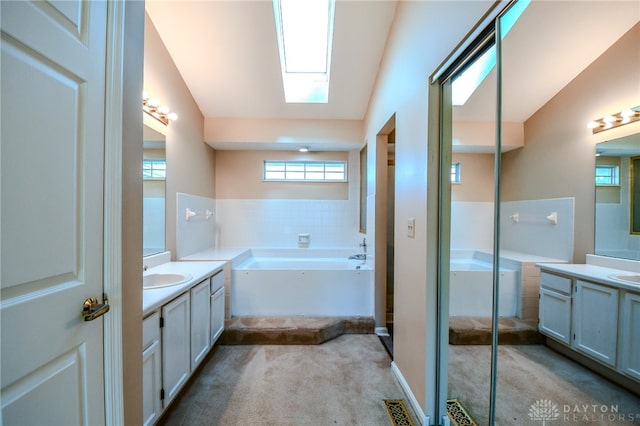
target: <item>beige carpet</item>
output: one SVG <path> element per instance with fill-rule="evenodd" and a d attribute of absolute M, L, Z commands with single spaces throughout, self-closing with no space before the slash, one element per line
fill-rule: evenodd
<path fill-rule="evenodd" d="M 288 345 L 218 346 L 183 394 L 173 405 L 160 423 L 166 425 L 240 425 L 247 426 L 278 425 L 314 426 L 335 425 L 391 425 L 384 403 L 384 399 L 406 399 L 390 369 L 391 360 L 376 335 L 364 335 L 344 335 L 321 345 L 299 346 Z"/>
<path fill-rule="evenodd" d="M 522 345 L 518 346 L 500 346 L 498 354 L 498 397 L 496 405 L 496 425 L 542 425 L 542 417 L 530 417 L 531 409 L 540 401 L 549 401 L 550 409 L 555 405 L 557 416 L 552 411 L 546 424 L 559 426 L 582 425 L 640 425 L 640 398 L 543 345 Z M 490 361 L 490 346 L 461 346 L 449 345 L 449 397 L 459 399 L 469 413 L 479 425 L 488 425 Z M 618 413 L 611 415 L 611 405 L 617 406 Z"/>

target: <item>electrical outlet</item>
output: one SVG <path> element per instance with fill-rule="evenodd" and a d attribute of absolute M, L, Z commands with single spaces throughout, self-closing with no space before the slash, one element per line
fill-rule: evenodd
<path fill-rule="evenodd" d="M 408 218 L 407 223 L 407 236 L 411 238 L 415 238 L 415 219 L 413 218 Z"/>

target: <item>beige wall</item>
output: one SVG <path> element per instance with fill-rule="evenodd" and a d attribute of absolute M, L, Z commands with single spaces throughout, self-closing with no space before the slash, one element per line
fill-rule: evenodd
<path fill-rule="evenodd" d="M 429 103 L 428 78 L 442 61 L 491 5 L 490 1 L 446 2 L 398 2 L 394 19 L 365 122 L 365 137 L 369 144 L 369 170 L 375 170 L 376 158 L 376 136 L 395 113 L 396 145 L 395 222 L 394 361 L 418 402 L 433 422 L 435 394 L 435 271 L 427 271 L 426 258 L 436 256 L 433 252 L 427 252 L 427 226 L 432 217 L 427 217 L 429 195 L 437 194 L 437 181 L 427 181 L 427 164 L 437 164 L 437 157 L 427 151 L 427 142 Z M 415 238 L 408 238 L 405 227 L 408 217 L 415 218 Z M 369 173 L 369 197 L 376 196 L 375 173 Z M 369 212 L 367 229 L 373 229 L 376 214 Z"/>
<path fill-rule="evenodd" d="M 584 263 L 586 254 L 594 252 L 594 189 L 595 143 L 627 134 L 638 132 L 638 126 L 634 124 L 592 135 L 590 130 L 586 128 L 586 122 L 640 104 L 640 87 L 638 79 L 640 75 L 640 24 L 638 24 L 530 118 L 525 123 L 525 148 L 503 154 L 503 201 L 567 197 L 575 197 L 574 263 Z"/>
<path fill-rule="evenodd" d="M 142 60 L 144 45 L 144 36 L 141 26 L 144 18 L 144 2 L 125 2 L 125 25 L 123 69 L 124 75 L 122 112 L 123 116 L 122 153 L 122 220 L 121 241 L 122 247 L 121 258 L 122 276 L 121 283 L 122 287 L 121 300 L 114 303 L 122 303 L 122 326 L 123 407 L 124 425 L 138 425 L 143 423 L 142 390 L 142 218 L 142 186 L 141 171 L 143 144 L 141 99 L 139 95 L 143 85 Z"/>
<path fill-rule="evenodd" d="M 349 198 L 349 182 L 334 183 L 328 182 L 263 182 L 263 160 L 299 160 L 312 161 L 335 160 L 348 161 L 349 152 L 316 152 L 302 153 L 287 151 L 216 151 L 215 170 L 216 176 L 215 191 L 217 199 L 307 199 L 330 200 L 345 200 Z M 357 182 L 359 176 L 348 176 L 350 181 Z"/>
<path fill-rule="evenodd" d="M 167 161 L 166 202 L 167 213 L 166 228 L 166 249 L 171 251 L 174 258 L 176 251 L 176 223 L 175 219 L 176 203 L 176 194 L 180 192 L 200 196 L 214 198 L 215 194 L 214 186 L 215 182 L 214 171 L 215 151 L 204 142 L 204 120 L 201 113 L 168 53 L 150 19 L 146 15 L 145 20 L 144 84 L 145 91 L 152 97 L 159 99 L 161 103 L 167 105 L 178 114 L 178 120 L 170 123 L 166 128 L 166 155 Z"/>
<path fill-rule="evenodd" d="M 494 154 L 457 154 L 453 153 L 452 162 L 459 162 L 460 166 L 461 182 L 452 184 L 451 189 L 451 197 L 452 201 L 480 201 L 482 202 L 494 200 Z"/>
<path fill-rule="evenodd" d="M 205 141 L 218 149 L 229 149 L 233 150 L 246 149 L 267 149 L 260 146 L 276 143 L 294 150 L 303 145 L 308 145 L 317 150 L 330 149 L 340 145 L 344 150 L 360 148 L 362 141 L 362 120 L 284 119 L 249 119 L 227 118 L 205 118 Z"/>

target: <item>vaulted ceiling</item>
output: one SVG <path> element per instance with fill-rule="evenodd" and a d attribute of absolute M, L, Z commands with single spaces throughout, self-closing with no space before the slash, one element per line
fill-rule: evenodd
<path fill-rule="evenodd" d="M 361 120 L 365 116 L 396 8 L 396 1 L 381 0 L 363 1 L 337 0 L 329 102 L 325 104 L 285 104 L 284 98 L 272 4 L 270 0 L 248 1 L 226 1 L 210 0 L 188 1 L 146 0 L 146 10 L 190 91 L 205 117 L 312 119 L 338 119 Z M 533 1 L 505 40 L 504 85 L 504 104 L 510 105 L 505 116 L 506 121 L 522 122 L 543 105 L 638 21 L 640 17 L 640 1 L 576 1 Z M 495 110 L 495 77 L 490 75 L 465 106 L 456 110 L 456 119 L 471 121 L 491 119 Z"/>
<path fill-rule="evenodd" d="M 267 0 L 253 1 L 180 1 L 146 0 L 146 10 L 177 67 L 205 117 L 342 119 L 361 120 L 365 115 L 396 7 L 396 1 L 338 1 L 335 10 L 334 41 L 328 104 L 285 104 L 272 1 Z"/>

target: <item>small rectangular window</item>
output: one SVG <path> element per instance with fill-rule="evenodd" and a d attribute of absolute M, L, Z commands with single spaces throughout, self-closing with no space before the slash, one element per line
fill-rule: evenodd
<path fill-rule="evenodd" d="M 619 185 L 619 166 L 607 165 L 596 165 L 595 184 L 598 186 L 615 186 Z"/>
<path fill-rule="evenodd" d="M 148 180 L 166 180 L 166 159 L 143 159 L 143 179 Z"/>
<path fill-rule="evenodd" d="M 324 182 L 347 182 L 347 167 L 345 161 L 328 161 L 324 162 L 318 161 L 264 161 L 264 172 L 263 177 L 265 181 L 301 181 Z"/>
<path fill-rule="evenodd" d="M 451 182 L 454 183 L 460 183 L 460 164 L 459 162 L 457 163 L 452 163 L 451 166 Z"/>

